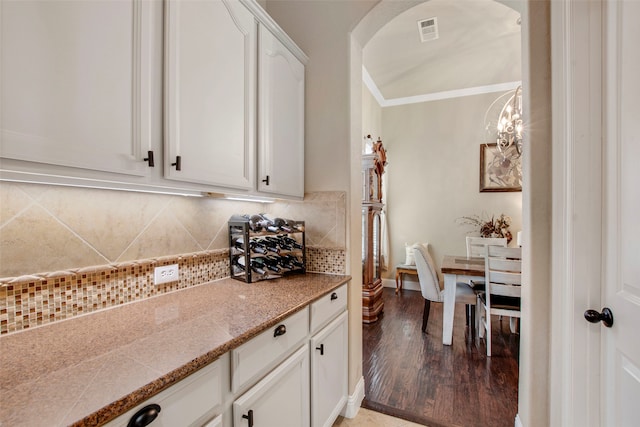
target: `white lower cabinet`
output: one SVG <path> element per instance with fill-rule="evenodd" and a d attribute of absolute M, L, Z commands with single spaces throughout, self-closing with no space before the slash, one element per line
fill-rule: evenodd
<path fill-rule="evenodd" d="M 217 360 L 108 423 L 109 427 L 148 425 L 155 427 L 330 427 L 345 405 L 347 398 L 348 365 L 347 360 L 348 334 L 347 286 L 346 284 L 315 301 L 222 356 Z"/>
<path fill-rule="evenodd" d="M 311 427 L 331 427 L 346 403 L 348 393 L 347 374 L 347 357 L 348 335 L 347 312 L 345 311 L 318 333 L 310 339 L 311 355 Z"/>
<path fill-rule="evenodd" d="M 303 346 L 233 403 L 233 427 L 309 427 L 309 355 L 307 346 Z"/>

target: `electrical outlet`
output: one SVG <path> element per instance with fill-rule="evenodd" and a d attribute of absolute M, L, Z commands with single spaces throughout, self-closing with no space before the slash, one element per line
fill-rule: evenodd
<path fill-rule="evenodd" d="M 154 284 L 157 285 L 171 282 L 179 280 L 179 271 L 178 264 L 173 264 L 166 266 L 155 267 L 154 272 Z"/>

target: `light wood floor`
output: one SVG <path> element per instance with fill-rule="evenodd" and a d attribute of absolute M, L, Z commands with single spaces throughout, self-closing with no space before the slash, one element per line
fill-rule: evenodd
<path fill-rule="evenodd" d="M 492 357 L 487 358 L 484 340 L 477 340 L 465 326 L 464 305 L 457 305 L 454 323 L 453 346 L 442 345 L 442 304 L 432 304 L 427 333 L 421 333 L 421 324 L 424 301 L 419 291 L 404 290 L 397 297 L 393 288 L 385 288 L 383 293 L 384 303 L 384 314 L 378 322 L 363 326 L 363 372 L 365 383 L 365 396 L 364 407 L 432 427 L 445 426 L 472 426 L 513 427 L 517 408 L 519 334 L 510 334 L 508 317 L 500 321 L 496 317 L 493 323 Z"/>
<path fill-rule="evenodd" d="M 363 408 L 360 409 L 357 415 L 354 419 L 347 419 L 340 416 L 333 425 L 333 427 L 419 427 L 423 425 L 401 419 Z"/>

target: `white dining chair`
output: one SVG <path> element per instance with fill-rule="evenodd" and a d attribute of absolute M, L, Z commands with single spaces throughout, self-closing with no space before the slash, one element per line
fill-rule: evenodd
<path fill-rule="evenodd" d="M 490 238 L 471 236 L 466 236 L 466 245 L 467 257 L 485 257 L 485 246 L 489 245 L 505 247 L 507 246 L 507 238 Z"/>
<path fill-rule="evenodd" d="M 437 269 L 433 260 L 426 247 L 419 245 L 414 248 L 415 261 L 422 295 L 425 300 L 423 315 L 422 331 L 426 333 L 431 301 L 435 302 L 442 303 L 444 299 L 444 291 L 441 287 Z M 476 296 L 472 289 L 464 283 L 458 283 L 456 289 L 456 303 L 463 303 L 467 306 L 474 307 L 477 300 Z M 467 323 L 470 327 L 475 326 L 475 312 L 472 310 L 467 312 L 469 315 L 467 319 Z"/>
<path fill-rule="evenodd" d="M 491 329 L 492 315 L 504 315 L 513 319 L 520 318 L 521 290 L 522 252 L 521 248 L 512 248 L 487 245 L 485 249 L 485 291 L 477 294 L 476 315 L 478 322 L 478 336 L 481 338 L 486 335 L 486 342 L 487 356 L 491 356 Z"/>

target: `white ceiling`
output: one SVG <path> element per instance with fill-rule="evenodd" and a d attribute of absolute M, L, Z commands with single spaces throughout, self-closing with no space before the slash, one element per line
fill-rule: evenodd
<path fill-rule="evenodd" d="M 363 64 L 384 99 L 388 100 L 455 90 L 484 87 L 521 81 L 521 47 L 519 18 L 521 13 L 493 0 L 429 0 L 399 15 L 378 31 L 363 50 Z M 417 22 L 431 17 L 437 17 L 439 39 L 421 43 Z"/>

